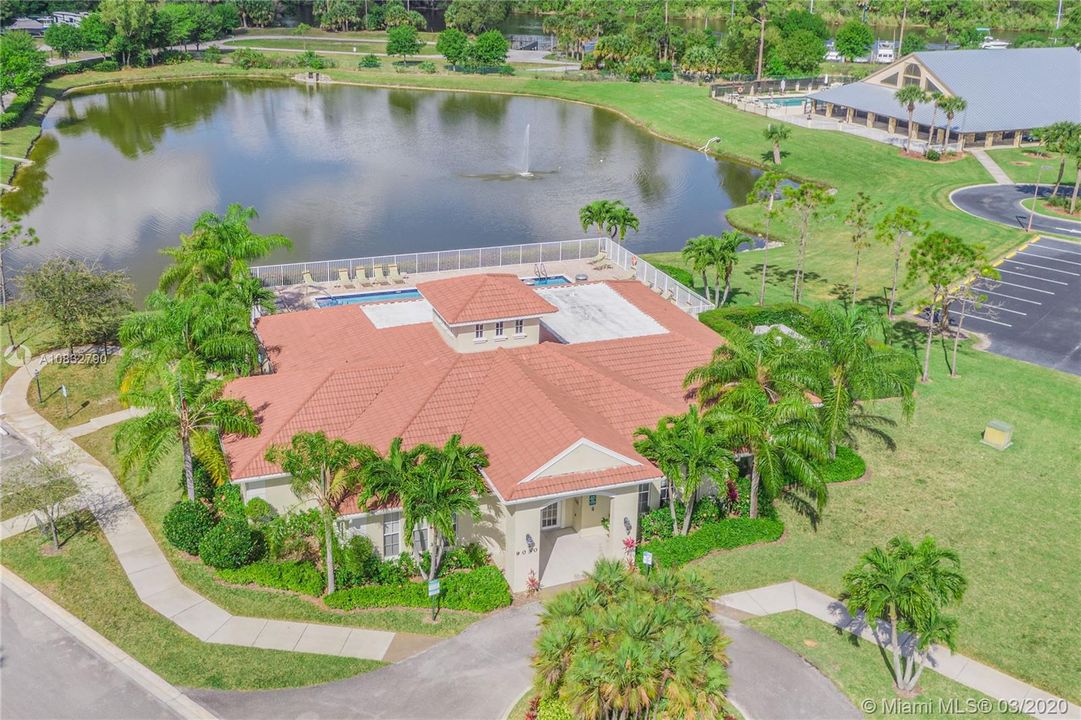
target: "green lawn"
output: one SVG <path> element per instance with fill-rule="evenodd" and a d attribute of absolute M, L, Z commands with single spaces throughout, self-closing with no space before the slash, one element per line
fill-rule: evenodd
<path fill-rule="evenodd" d="M 38 379 L 40 383 L 43 403 L 38 404 L 37 384 L 31 381 L 27 397 L 32 407 L 56 427 L 61 429 L 84 423 L 94 418 L 124 409 L 118 397 L 116 386 L 116 356 L 109 356 L 104 363 L 67 364 L 51 363 L 41 369 Z M 66 401 L 61 391 L 61 386 L 66 387 L 68 394 Z"/>
<path fill-rule="evenodd" d="M 121 481 L 122 486 L 185 584 L 229 611 L 238 615 L 323 623 L 436 636 L 453 636 L 483 616 L 472 613 L 446 610 L 441 613 L 439 624 L 427 623 L 427 609 L 397 608 L 375 609 L 345 613 L 328 609 L 313 599 L 289 593 L 246 587 L 229 586 L 219 582 L 214 572 L 200 561 L 189 557 L 174 549 L 161 535 L 161 523 L 166 511 L 183 496 L 180 484 L 180 459 L 178 453 L 172 457 L 143 485 L 130 478 Z M 113 437 L 116 431 L 115 425 L 76 439 L 85 450 L 100 460 L 119 478 L 119 467 L 112 450 Z"/>
<path fill-rule="evenodd" d="M 961 351 L 958 378 L 949 379 L 940 349 L 936 348 L 932 383 L 919 386 L 915 419 L 893 431 L 898 448 L 893 452 L 867 440 L 858 449 L 868 463 L 869 477 L 863 482 L 831 487 L 829 502 L 817 531 L 786 507 L 781 508 L 787 536 L 779 542 L 715 555 L 693 564 L 725 593 L 795 579 L 835 596 L 841 592 L 841 576 L 870 547 L 901 533 L 917 539 L 928 533 L 959 552 L 970 587 L 960 608 L 959 651 L 1012 675 L 1078 703 L 1081 696 L 1081 624 L 1061 621 L 1060 608 L 1081 605 L 1081 556 L 1076 539 L 1081 538 L 1081 486 L 1076 459 L 1081 448 L 1080 378 L 966 348 Z M 1014 445 L 1002 453 L 978 442 L 985 422 L 997 418 L 1015 425 Z M 897 415 L 891 403 L 879 403 L 879 408 Z"/>
<path fill-rule="evenodd" d="M 1038 215 L 1043 215 L 1056 218 L 1071 219 L 1081 219 L 1081 211 L 1071 216 L 1065 209 L 1058 207 L 1049 207 L 1044 199 L 1041 198 L 1036 201 L 1036 211 Z M 1030 198 L 1021 201 L 1022 206 L 1028 209 L 1032 208 L 1034 201 Z M 1081 207 L 1081 196 L 1079 196 L 1078 202 L 1078 206 Z"/>
<path fill-rule="evenodd" d="M 1032 183 L 1039 179 L 1042 184 L 1053 184 L 1057 175 L 1060 161 L 1057 155 L 1044 154 L 1041 148 L 1033 147 L 1009 148 L 988 150 L 988 154 L 1006 173 L 1014 181 L 1020 183 Z M 1076 176 L 1076 163 L 1067 159 L 1063 179 L 1064 183 L 1072 185 Z M 1048 167 L 1041 172 L 1041 166 Z"/>
<path fill-rule="evenodd" d="M 247 47 L 266 48 L 321 51 L 350 52 L 356 46 L 356 53 L 358 57 L 371 53 L 386 53 L 386 46 L 381 42 L 375 42 L 370 39 L 360 40 L 354 40 L 352 46 L 348 41 L 338 40 L 316 40 L 300 37 L 295 38 L 269 39 L 240 39 L 228 41 L 226 46 L 233 47 Z M 434 45 L 425 44 L 417 55 L 427 55 L 434 56 L 438 55 Z M 331 59 L 344 61 L 343 56 L 332 54 Z"/>
<path fill-rule="evenodd" d="M 888 703 L 899 699 L 893 689 L 888 667 L 881 652 L 875 645 L 838 631 L 830 625 L 799 612 L 794 611 L 747 620 L 745 624 L 785 645 L 800 655 L 832 681 L 865 716 L 873 718 L 895 717 L 902 713 L 896 709 L 891 712 Z M 966 707 L 974 715 L 984 702 L 997 709 L 997 701 L 940 675 L 929 668 L 920 676 L 919 694 L 909 700 L 920 708 L 919 716 L 926 719 L 955 717 L 965 713 Z M 1019 714 L 995 712 L 979 712 L 981 718 L 1013 717 Z"/>
<path fill-rule="evenodd" d="M 8 303 L 8 317 L 4 322 L 0 323 L 0 347 L 6 348 L 12 345 L 12 339 L 9 335 L 9 327 L 15 342 L 28 348 L 33 356 L 60 346 L 60 342 L 55 329 L 50 322 L 31 311 L 27 305 L 18 303 Z M 0 358 L 0 387 L 17 368 Z"/>
<path fill-rule="evenodd" d="M 82 514 L 82 530 L 67 539 L 58 556 L 41 553 L 42 535 L 32 530 L 0 543 L 4 564 L 167 681 L 180 686 L 241 690 L 305 686 L 345 678 L 380 667 L 382 663 L 366 660 L 203 643 L 140 602 L 102 533 L 90 514 Z M 72 535 L 70 522 L 63 535 Z"/>
<path fill-rule="evenodd" d="M 2 491 L 5 486 L 0 486 L 0 520 L 5 520 L 30 512 L 36 508 L 29 504 L 19 497 L 10 497 Z M 74 481 L 65 481 L 63 484 L 66 490 L 66 497 L 70 497 L 78 492 L 78 487 Z"/>

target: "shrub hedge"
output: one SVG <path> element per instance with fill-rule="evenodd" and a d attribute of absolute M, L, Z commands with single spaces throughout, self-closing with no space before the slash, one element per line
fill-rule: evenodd
<path fill-rule="evenodd" d="M 484 613 L 509 605 L 511 601 L 510 591 L 505 579 L 499 569 L 493 566 L 486 566 L 475 570 L 451 574 L 441 580 L 442 593 L 440 603 L 441 607 Z M 409 582 L 398 585 L 369 585 L 336 591 L 325 598 L 326 604 L 333 608 L 345 610 L 378 607 L 427 607 L 431 604 L 427 594 L 427 584 L 422 582 Z"/>
<path fill-rule="evenodd" d="M 542 698 L 539 704 L 536 716 L 537 720 L 574 720 L 574 716 L 569 709 L 566 704 L 557 698 Z"/>
<path fill-rule="evenodd" d="M 223 568 L 218 571 L 220 577 L 227 582 L 238 584 L 255 584 L 266 587 L 293 591 L 315 597 L 321 596 L 325 588 L 325 580 L 323 575 L 312 563 L 301 561 L 278 563 L 267 561 L 261 561 L 237 568 Z"/>
<path fill-rule="evenodd" d="M 653 265 L 660 271 L 668 275 L 678 282 L 682 284 L 688 288 L 693 290 L 695 288 L 694 277 L 691 272 L 683 268 L 662 264 Z"/>
<path fill-rule="evenodd" d="M 218 569 L 241 567 L 254 559 L 261 544 L 261 537 L 250 529 L 246 520 L 227 517 L 207 532 L 203 537 L 199 545 L 199 554 L 205 564 Z"/>
<path fill-rule="evenodd" d="M 211 511 L 200 501 L 183 500 L 175 504 L 166 514 L 163 520 L 163 532 L 167 540 L 175 547 L 192 555 L 198 555 L 200 550 L 200 544 L 204 537 L 216 524 L 216 519 Z"/>
<path fill-rule="evenodd" d="M 838 445 L 835 459 L 828 461 L 821 469 L 823 481 L 827 483 L 845 482 L 862 477 L 866 471 L 866 464 L 862 457 L 848 447 Z"/>
<path fill-rule="evenodd" d="M 655 567 L 674 568 L 706 555 L 715 549 L 729 549 L 765 540 L 770 541 L 778 539 L 783 531 L 783 524 L 779 521 L 767 518 L 733 518 L 705 524 L 699 529 L 686 536 L 680 536 L 649 542 L 639 546 L 639 559 L 645 550 L 653 554 Z"/>
<path fill-rule="evenodd" d="M 712 329 L 722 334 L 733 326 L 746 330 L 751 330 L 758 325 L 783 324 L 801 333 L 807 333 L 810 309 L 803 305 L 792 303 L 778 303 L 764 306 L 740 306 L 719 308 L 701 313 L 698 318 Z"/>

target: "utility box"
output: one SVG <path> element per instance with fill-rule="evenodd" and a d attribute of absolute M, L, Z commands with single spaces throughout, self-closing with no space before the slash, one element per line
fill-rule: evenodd
<path fill-rule="evenodd" d="M 999 450 L 1006 450 L 1012 443 L 1012 437 L 1013 429 L 1012 425 L 1002 421 L 996 420 L 991 420 L 986 425 L 981 442 Z"/>

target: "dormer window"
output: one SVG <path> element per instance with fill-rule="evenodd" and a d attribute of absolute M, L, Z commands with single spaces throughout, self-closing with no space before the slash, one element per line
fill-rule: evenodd
<path fill-rule="evenodd" d="M 504 321 L 497 321 L 495 324 L 495 336 L 498 340 L 505 337 L 504 326 Z"/>
<path fill-rule="evenodd" d="M 919 65 L 915 63 L 908 63 L 904 70 L 904 74 L 903 85 L 914 85 L 919 86 L 921 83 L 922 74 Z"/>
<path fill-rule="evenodd" d="M 475 341 L 484 341 L 484 324 L 476 324 L 474 331 L 474 337 Z"/>
<path fill-rule="evenodd" d="M 524 335 L 524 319 L 516 319 L 515 322 L 515 327 L 514 331 L 516 336 L 520 336 Z"/>

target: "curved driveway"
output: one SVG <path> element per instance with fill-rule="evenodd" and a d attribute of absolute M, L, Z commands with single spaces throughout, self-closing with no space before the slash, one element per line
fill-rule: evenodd
<path fill-rule="evenodd" d="M 314 687 L 259 692 L 185 691 L 191 698 L 226 720 L 246 718 L 301 718 L 311 720 L 346 717 L 433 720 L 500 720 L 529 686 L 533 677 L 529 664 L 536 628 L 537 603 L 505 610 L 475 624 L 457 636 L 405 661 L 348 679 Z M 857 720 L 863 716 L 824 676 L 792 651 L 753 630 L 732 621 L 720 619 L 732 641 L 729 647 L 731 686 L 730 697 L 749 720 Z"/>
<path fill-rule="evenodd" d="M 949 199 L 960 209 L 975 216 L 1023 230 L 1027 227 L 1030 212 L 1021 205 L 1021 200 L 1033 197 L 1034 184 L 1010 185 L 993 184 L 972 186 L 953 191 Z M 1032 228 L 1033 233 L 1055 234 L 1081 239 L 1081 221 L 1036 214 L 1033 219 Z M 1041 185 L 1040 196 L 1047 198 L 1052 187 Z"/>

